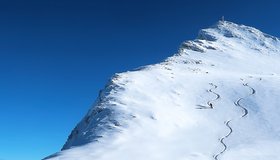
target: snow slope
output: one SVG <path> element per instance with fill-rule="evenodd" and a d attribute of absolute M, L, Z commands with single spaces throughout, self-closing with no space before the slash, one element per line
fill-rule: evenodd
<path fill-rule="evenodd" d="M 55 160 L 174 160 L 280 160 L 280 102 L 278 98 L 280 94 L 280 43 L 279 39 L 263 33 L 257 29 L 224 21 L 220 21 L 211 28 L 200 30 L 197 40 L 184 42 L 180 48 L 179 52 L 162 63 L 143 67 L 137 70 L 118 74 L 115 75 L 100 94 L 96 102 L 79 124 L 75 127 L 61 151 L 47 158 Z"/>

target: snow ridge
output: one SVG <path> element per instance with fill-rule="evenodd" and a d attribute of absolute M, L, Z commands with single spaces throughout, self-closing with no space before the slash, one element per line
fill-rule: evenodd
<path fill-rule="evenodd" d="M 67 141 L 63 146 L 62 150 L 68 149 L 74 146 L 78 146 L 86 144 L 90 142 L 98 142 L 99 139 L 103 137 L 105 133 L 108 135 L 112 132 L 119 131 L 119 126 L 125 126 L 125 121 L 132 118 L 134 116 L 125 114 L 116 107 L 118 103 L 122 103 L 116 98 L 116 94 L 120 94 L 124 88 L 125 83 L 121 83 L 119 79 L 122 78 L 116 73 L 107 84 L 104 89 L 100 91 L 97 100 L 93 106 L 82 120 L 73 130 L 69 136 Z"/>

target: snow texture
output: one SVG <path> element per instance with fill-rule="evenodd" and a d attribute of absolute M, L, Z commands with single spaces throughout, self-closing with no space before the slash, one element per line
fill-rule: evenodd
<path fill-rule="evenodd" d="M 225 21 L 220 21 L 212 27 L 200 31 L 196 40 L 183 42 L 177 54 L 158 64 L 143 67 L 137 70 L 116 74 L 101 92 L 95 103 L 78 125 L 73 130 L 61 151 L 47 158 L 53 160 L 174 160 L 280 160 L 280 103 L 278 99 L 280 95 L 280 42 L 278 38 L 265 34 L 254 28 Z"/>

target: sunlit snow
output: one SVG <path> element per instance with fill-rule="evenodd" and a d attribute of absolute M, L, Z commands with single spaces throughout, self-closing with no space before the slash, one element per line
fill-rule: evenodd
<path fill-rule="evenodd" d="M 96 102 L 83 119 L 72 132 L 64 146 L 62 151 L 52 156 L 51 160 L 280 160 L 280 103 L 279 99 L 280 95 L 280 41 L 275 37 L 265 34 L 254 28 L 221 21 L 209 28 L 201 30 L 196 40 L 184 42 L 180 48 L 179 52 L 162 63 L 143 67 L 134 71 L 116 74 L 100 94 Z"/>

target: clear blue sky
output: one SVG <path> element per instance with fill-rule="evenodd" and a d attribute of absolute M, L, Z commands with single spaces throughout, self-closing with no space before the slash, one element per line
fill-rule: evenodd
<path fill-rule="evenodd" d="M 67 0 L 40 0 L 28 1 L 0 0 L 0 7 L 0 127 L 0 160 L 37 160 L 57 151 L 61 148 L 68 135 L 94 102 L 98 92 L 115 72 L 120 72 L 128 70 L 144 65 L 159 62 L 177 51 L 178 47 L 182 41 L 195 38 L 199 29 L 212 25 L 223 15 L 227 20 L 256 27 L 268 33 L 280 37 L 280 27 L 279 14 L 280 2 L 267 0 L 262 2 L 254 0 L 249 1 L 239 0 L 224 1 L 212 0 L 171 0 L 167 1 L 161 0 L 95 0 L 87 1 L 81 0 L 77 1 Z"/>

